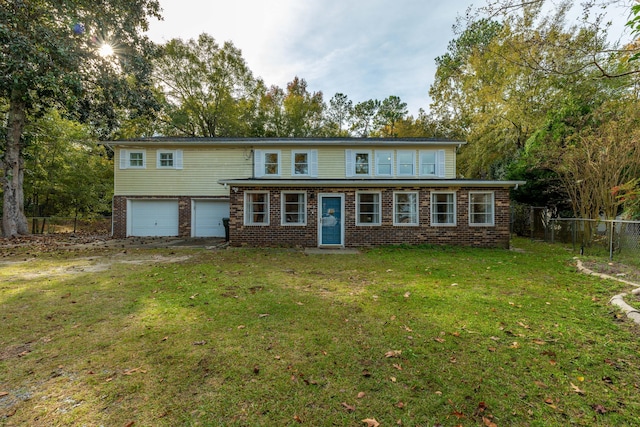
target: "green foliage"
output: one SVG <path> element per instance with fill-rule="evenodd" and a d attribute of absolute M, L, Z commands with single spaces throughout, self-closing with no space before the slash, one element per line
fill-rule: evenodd
<path fill-rule="evenodd" d="M 392 95 L 382 101 L 375 117 L 375 122 L 378 126 L 380 128 L 381 136 L 388 137 L 397 137 L 396 128 L 397 123 L 404 119 L 408 112 L 406 103 L 401 101 L 400 97 Z"/>

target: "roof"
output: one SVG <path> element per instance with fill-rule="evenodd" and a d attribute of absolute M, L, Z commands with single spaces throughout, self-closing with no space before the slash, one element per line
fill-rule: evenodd
<path fill-rule="evenodd" d="M 294 145 L 303 146 L 315 146 L 319 145 L 330 146 L 346 145 L 353 146 L 387 146 L 391 144 L 406 145 L 436 145 L 440 146 L 447 145 L 459 146 L 467 143 L 465 141 L 429 138 L 207 138 L 201 137 L 197 138 L 191 137 L 152 137 L 150 138 L 142 138 L 108 141 L 104 143 L 110 146 L 149 146 L 168 145 L 199 146 L 243 146 L 241 147 Z"/>
<path fill-rule="evenodd" d="M 217 181 L 219 184 L 227 186 L 248 187 L 325 187 L 329 186 L 336 187 L 405 187 L 409 186 L 430 187 L 494 187 L 498 188 L 511 187 L 515 187 L 526 184 L 526 181 L 507 181 L 485 180 L 461 179 L 363 179 L 359 178 L 355 179 L 276 179 L 246 178 L 244 179 L 226 179 Z"/>

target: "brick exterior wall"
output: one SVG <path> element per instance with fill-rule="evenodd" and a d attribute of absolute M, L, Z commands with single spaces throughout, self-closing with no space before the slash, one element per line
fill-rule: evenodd
<path fill-rule="evenodd" d="M 391 188 L 307 188 L 307 224 L 303 226 L 281 225 L 281 192 L 286 191 L 305 191 L 298 187 L 242 187 L 230 192 L 230 244 L 234 246 L 289 246 L 318 247 L 318 194 L 344 194 L 345 209 L 343 213 L 344 227 L 344 246 L 349 247 L 360 247 L 393 244 L 443 244 L 485 247 L 497 247 L 508 248 L 510 239 L 510 202 L 508 189 L 491 187 L 483 188 L 474 187 L 444 188 L 405 187 Z M 447 227 L 430 225 L 430 191 L 450 191 L 456 193 L 456 226 Z M 419 205 L 419 226 L 401 226 L 393 225 L 393 191 L 418 191 Z M 256 225 L 244 225 L 244 195 L 245 191 L 268 191 L 270 195 L 270 220 L 268 226 Z M 381 225 L 371 226 L 356 226 L 356 195 L 358 191 L 368 192 L 372 191 L 381 192 L 382 214 Z M 469 226 L 469 192 L 494 192 L 494 226 Z"/>

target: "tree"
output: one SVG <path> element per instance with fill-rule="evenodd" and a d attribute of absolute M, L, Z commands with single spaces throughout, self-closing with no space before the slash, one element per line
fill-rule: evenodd
<path fill-rule="evenodd" d="M 0 12 L 0 96 L 7 100 L 6 126 L 7 130 L 2 159 L 3 214 L 2 229 L 4 237 L 28 233 L 24 208 L 24 150 L 26 141 L 23 134 L 29 119 L 48 110 L 49 106 L 67 107 L 72 112 L 75 105 L 80 105 L 85 119 L 96 118 L 86 107 L 93 105 L 95 100 L 105 100 L 99 106 L 105 108 L 109 100 L 128 101 L 124 93 L 106 93 L 99 90 L 105 76 L 114 77 L 108 81 L 124 81 L 127 76 L 124 72 L 136 67 L 144 55 L 143 49 L 150 46 L 140 32 L 146 29 L 148 16 L 160 18 L 158 0 L 133 0 L 126 2 L 97 2 L 90 0 L 59 1 L 46 0 L 3 2 Z M 99 44 L 110 40 L 121 53 L 122 57 L 101 58 L 98 52 Z M 124 84 L 118 88 L 132 88 Z"/>
<path fill-rule="evenodd" d="M 408 112 L 406 103 L 401 101 L 400 97 L 392 95 L 385 99 L 381 103 L 376 116 L 376 122 L 381 129 L 382 135 L 388 137 L 397 137 L 395 126 L 401 120 L 405 118 Z"/>
<path fill-rule="evenodd" d="M 341 93 L 337 93 L 329 100 L 329 107 L 326 113 L 326 118 L 331 136 L 348 136 L 348 131 L 346 128 L 348 121 L 352 114 L 353 106 L 353 102 L 348 99 L 347 95 Z"/>
<path fill-rule="evenodd" d="M 164 45 L 162 54 L 155 62 L 156 67 L 154 74 L 166 97 L 165 112 L 165 134 L 174 135 L 212 137 L 227 136 L 247 136 L 253 117 L 248 120 L 238 120 L 256 112 L 259 99 L 254 90 L 258 85 L 240 52 L 229 40 L 221 46 L 210 35 L 202 33 L 197 40 L 191 39 L 185 42 L 180 39 L 173 39 Z"/>
<path fill-rule="evenodd" d="M 287 127 L 287 134 L 284 136 L 295 137 L 306 137 L 317 136 L 321 128 L 324 107 L 323 96 L 322 92 L 316 92 L 310 93 L 307 89 L 307 82 L 303 79 L 297 77 L 287 84 L 287 91 L 283 100 L 283 104 Z"/>
<path fill-rule="evenodd" d="M 365 138 L 369 136 L 373 129 L 375 118 L 380 107 L 380 101 L 371 99 L 366 101 L 358 103 L 354 106 L 351 117 L 351 131 L 360 137 Z"/>

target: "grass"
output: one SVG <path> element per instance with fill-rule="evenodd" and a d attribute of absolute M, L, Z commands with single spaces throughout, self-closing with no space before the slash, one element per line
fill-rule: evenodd
<path fill-rule="evenodd" d="M 571 253 L 556 246 L 517 240 L 514 244 L 525 251 L 438 247 L 370 249 L 357 255 L 309 255 L 293 250 L 256 249 L 210 250 L 183 249 L 34 253 L 23 250 L 5 252 L 0 270 L 0 425 L 211 426 L 363 426 L 362 419 L 376 419 L 381 425 L 428 426 L 631 426 L 640 424 L 640 371 L 638 327 L 607 304 L 610 297 L 626 288 L 619 283 L 582 275 L 575 270 Z"/>

